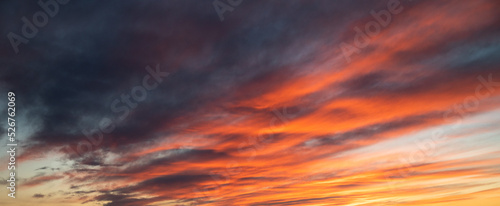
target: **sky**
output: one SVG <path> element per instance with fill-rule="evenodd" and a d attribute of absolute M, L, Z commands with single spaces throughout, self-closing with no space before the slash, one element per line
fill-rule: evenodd
<path fill-rule="evenodd" d="M 0 49 L 0 174 L 1 186 L 0 205 L 39 206 L 114 205 L 124 206 L 315 205 L 371 206 L 380 205 L 463 206 L 470 205 L 499 206 L 500 200 L 500 2 L 495 0 L 456 1 L 392 0 L 370 1 L 284 0 L 280 1 L 246 0 L 170 0 L 166 1 L 148 0 L 73 1 L 55 0 L 28 1 L 6 0 L 0 3 L 0 30 L 3 36 Z M 16 198 L 9 197 L 8 140 L 8 92 L 15 92 L 16 124 Z"/>

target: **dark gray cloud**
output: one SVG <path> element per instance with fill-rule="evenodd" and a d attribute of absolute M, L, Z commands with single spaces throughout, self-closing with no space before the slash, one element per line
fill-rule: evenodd
<path fill-rule="evenodd" d="M 6 69 L 0 77 L 6 89 L 14 89 L 20 97 L 18 103 L 28 118 L 34 120 L 31 149 L 75 144 L 84 138 L 80 130 L 96 128 L 103 117 L 114 119 L 119 115 L 110 110 L 111 102 L 122 94 L 127 94 L 146 73 L 145 66 L 160 64 L 163 69 L 173 73 L 159 87 L 148 94 L 148 98 L 137 107 L 111 134 L 107 134 L 101 147 L 107 147 L 114 144 L 126 145 L 152 138 L 167 125 L 181 115 L 203 112 L 208 109 L 205 102 L 216 102 L 233 95 L 236 88 L 259 84 L 262 79 L 288 72 L 282 68 L 291 62 L 298 64 L 309 61 L 312 56 L 298 58 L 289 52 L 283 53 L 292 45 L 304 44 L 328 33 L 323 29 L 319 30 L 308 23 L 322 17 L 324 24 L 332 24 L 332 32 L 336 23 L 342 23 L 341 18 L 348 18 L 338 13 L 349 14 L 328 1 L 319 1 L 304 7 L 297 1 L 288 3 L 246 2 L 224 22 L 220 22 L 211 2 L 175 1 L 164 2 L 152 1 L 122 1 L 88 2 L 72 1 L 66 5 L 60 5 L 59 11 L 26 45 L 21 44 L 19 54 L 15 54 L 7 41 L 2 48 Z M 20 32 L 22 24 L 20 17 L 31 15 L 40 9 L 35 3 L 4 1 L 2 8 L 12 7 L 20 9 L 2 13 L 2 19 L 14 19 L 5 23 L 1 33 Z M 355 6 L 345 2 L 338 2 L 341 6 L 364 10 L 359 5 Z M 247 93 L 244 98 L 259 94 L 258 90 L 252 90 L 256 94 Z M 297 28 L 304 30 L 300 35 L 296 35 Z M 371 4 L 367 1 L 361 4 L 369 8 Z M 295 18 L 288 18 L 292 13 Z"/>
<path fill-rule="evenodd" d="M 44 198 L 45 196 L 45 195 L 37 193 L 38 194 L 34 194 L 33 197 L 34 198 Z"/>

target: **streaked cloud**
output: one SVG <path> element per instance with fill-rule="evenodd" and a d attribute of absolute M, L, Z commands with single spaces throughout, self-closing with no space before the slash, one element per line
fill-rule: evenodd
<path fill-rule="evenodd" d="M 472 1 L 401 1 L 402 12 L 392 16 L 389 24 L 369 39 L 369 44 L 346 61 L 338 45 L 355 41 L 355 29 L 374 19 L 370 12 L 387 9 L 387 1 L 289 1 L 285 2 L 245 1 L 221 22 L 211 2 L 177 1 L 142 1 L 72 2 L 65 6 L 37 36 L 16 55 L 7 48 L 2 48 L 6 70 L 0 74 L 1 91 L 15 89 L 19 97 L 20 121 L 25 122 L 20 166 L 22 183 L 19 189 L 25 193 L 24 201 L 50 205 L 349 205 L 467 205 L 474 201 L 488 206 L 498 204 L 500 151 L 498 147 L 500 92 L 499 43 L 500 5 L 492 0 Z M 109 133 L 103 133 L 103 140 L 89 151 L 78 152 L 78 144 L 89 139 L 82 131 L 98 128 L 100 119 L 115 117 L 110 105 L 133 86 L 141 83 L 147 65 L 161 65 L 169 75 Z M 35 4 L 5 1 L 0 8 L 19 8 L 14 12 L 0 12 L 3 19 L 18 19 L 13 17 L 35 9 Z M 4 33 L 17 27 L 20 22 L 1 20 Z M 0 204 L 14 204 L 12 200 L 1 197 Z"/>

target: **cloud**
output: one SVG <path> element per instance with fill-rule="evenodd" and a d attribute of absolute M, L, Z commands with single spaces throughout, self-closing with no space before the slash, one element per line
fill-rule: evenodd
<path fill-rule="evenodd" d="M 42 194 L 35 194 L 34 193 L 33 198 L 43 198 L 46 196 Z"/>
<path fill-rule="evenodd" d="M 71 2 L 60 8 L 59 14 L 26 45 L 21 45 L 19 54 L 14 54 L 9 46 L 0 48 L 5 69 L 0 75 L 1 93 L 13 89 L 19 97 L 17 103 L 20 128 L 28 132 L 20 136 L 22 152 L 18 158 L 21 164 L 48 159 L 54 155 L 60 155 L 60 167 L 37 166 L 35 170 L 52 171 L 57 173 L 29 178 L 21 185 L 32 187 L 56 183 L 72 191 L 61 195 L 76 203 L 109 205 L 228 204 L 250 205 L 359 204 L 388 204 L 395 197 L 407 197 L 401 204 L 443 203 L 469 200 L 456 197 L 459 193 L 473 199 L 479 196 L 473 192 L 491 191 L 498 186 L 486 184 L 498 178 L 492 165 L 498 160 L 498 151 L 487 146 L 496 145 L 494 118 L 484 118 L 479 125 L 466 121 L 477 115 L 494 114 L 499 105 L 497 83 L 500 76 L 498 65 L 498 30 L 499 20 L 498 3 L 486 0 L 463 2 L 401 1 L 403 12 L 392 16 L 390 24 L 368 39 L 369 43 L 346 62 L 338 45 L 357 41 L 355 28 L 376 20 L 370 12 L 387 9 L 387 1 L 333 1 L 292 1 L 281 2 L 245 1 L 220 22 L 211 2 L 177 1 L 142 1 Z M 451 116 L 463 123 L 454 129 L 459 137 L 449 135 L 442 142 L 465 140 L 434 152 L 439 154 L 411 164 L 414 173 L 401 177 L 401 170 L 407 166 L 399 157 L 415 156 L 422 144 L 412 142 L 417 136 L 432 129 L 448 130 Z M 20 17 L 40 10 L 36 4 L 5 1 L 0 8 L 18 8 L 0 13 L 3 33 L 21 31 Z M 170 73 L 141 101 L 126 102 L 124 95 L 134 95 L 134 87 L 142 84 L 149 65 Z M 109 118 L 116 126 L 111 132 L 102 132 L 102 142 L 93 144 L 89 139 L 98 137 L 97 130 L 103 118 Z M 387 193 L 388 183 L 401 181 L 395 194 Z M 491 76 L 494 82 L 488 87 L 479 79 Z M 112 105 L 116 99 L 125 111 L 116 112 Z M 90 149 L 82 149 L 82 142 L 89 142 Z M 44 198 L 40 193 L 35 193 L 32 198 Z M 466 184 L 477 180 L 477 185 Z M 424 197 L 430 200 L 418 202 Z"/>
<path fill-rule="evenodd" d="M 47 176 L 41 176 L 35 177 L 28 179 L 22 183 L 23 186 L 27 186 L 29 187 L 41 185 L 46 183 L 49 182 L 60 179 L 64 178 L 64 176 L 58 175 L 49 175 Z"/>

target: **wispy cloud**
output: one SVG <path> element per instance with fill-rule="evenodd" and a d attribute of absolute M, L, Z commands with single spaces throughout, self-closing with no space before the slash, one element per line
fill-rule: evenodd
<path fill-rule="evenodd" d="M 27 124 L 21 128 L 28 131 L 22 138 L 21 165 L 34 165 L 32 171 L 25 171 L 22 186 L 29 189 L 28 199 L 44 200 L 44 204 L 169 205 L 459 205 L 481 200 L 484 205 L 498 203 L 500 151 L 498 147 L 500 131 L 497 126 L 500 102 L 500 75 L 499 4 L 494 1 L 398 1 L 403 11 L 392 16 L 389 24 L 369 38 L 369 43 L 346 61 L 340 46 L 343 42 L 355 45 L 356 27 L 362 28 L 374 18 L 370 11 L 380 11 L 396 0 L 384 1 L 294 1 L 280 2 L 246 1 L 221 22 L 211 2 L 177 1 L 144 1 L 70 2 L 17 56 L 4 47 L 1 51 L 7 70 L 0 74 L 2 88 L 15 89 L 19 96 L 20 117 Z M 170 74 L 109 133 L 105 134 L 99 146 L 82 154 L 71 153 L 66 147 L 76 148 L 79 141 L 87 139 L 81 130 L 99 127 L 99 121 L 114 114 L 109 109 L 113 101 L 136 85 L 142 84 L 145 66 L 159 64 Z M 16 13 L 2 12 L 3 31 L 13 30 L 20 22 L 5 22 Z M 0 8 L 12 7 L 33 10 L 37 5 L 7 1 Z M 47 187 L 48 183 L 57 184 L 57 189 Z M 437 132 L 441 133 L 439 138 L 432 138 Z"/>

